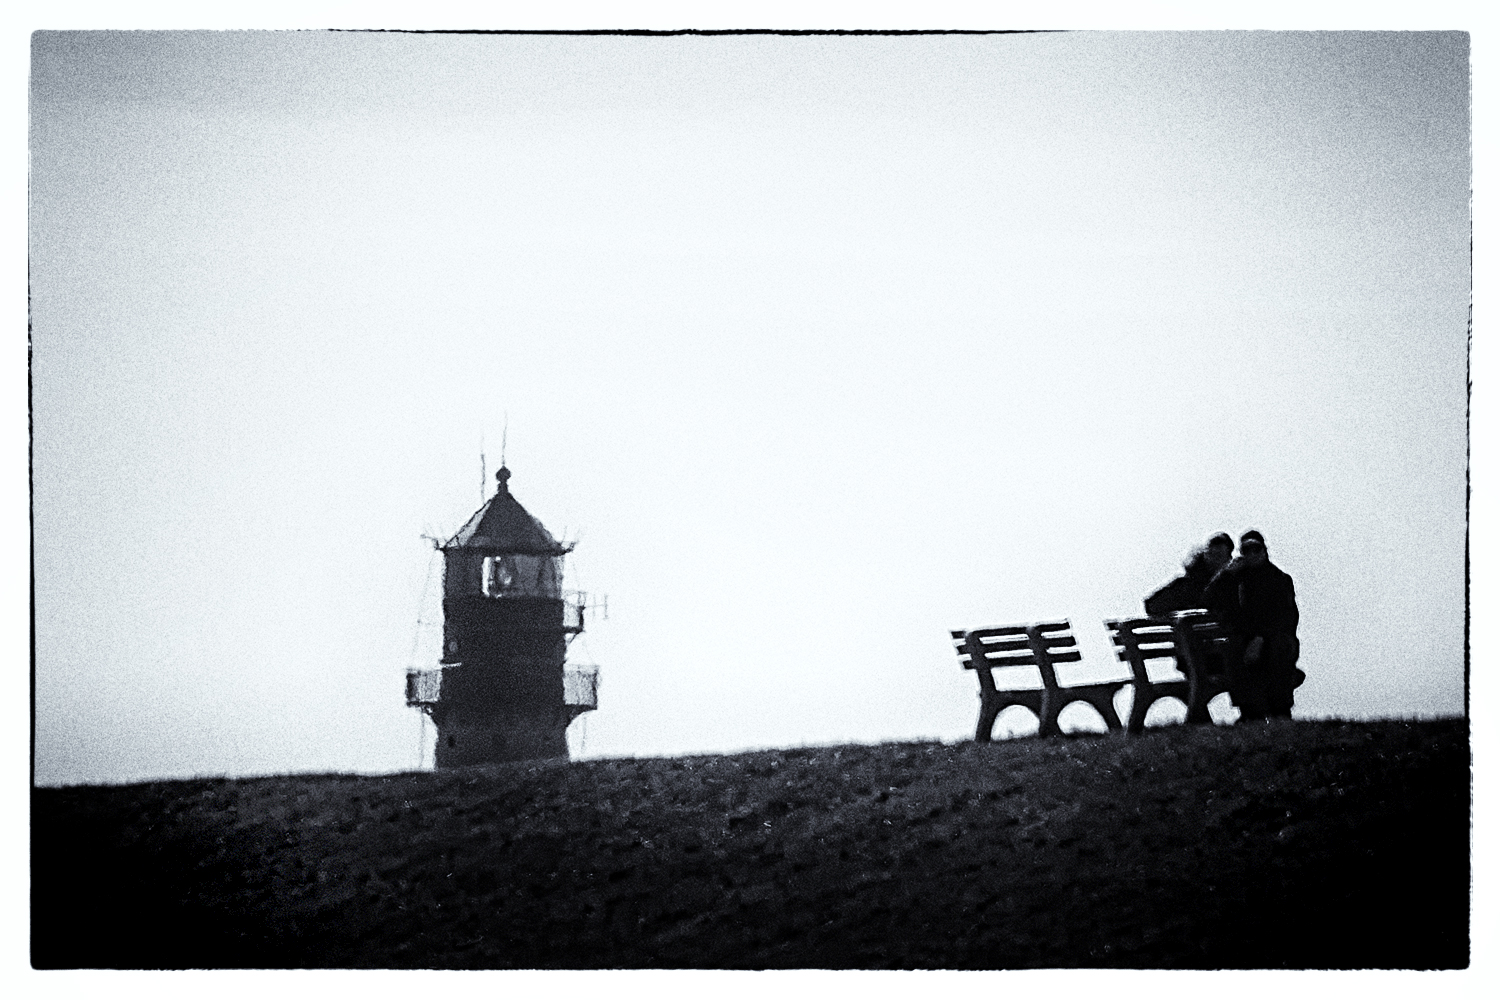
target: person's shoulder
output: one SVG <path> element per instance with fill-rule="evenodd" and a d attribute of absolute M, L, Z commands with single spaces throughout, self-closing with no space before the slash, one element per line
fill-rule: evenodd
<path fill-rule="evenodd" d="M 1218 570 L 1203 587 L 1204 597 L 1210 600 L 1217 600 L 1222 599 L 1226 592 L 1238 586 L 1238 570 L 1232 571 L 1230 566 L 1226 565 Z"/>
<path fill-rule="evenodd" d="M 1215 575 L 1215 579 L 1237 577 L 1246 570 L 1246 564 L 1240 558 L 1236 557 L 1217 571 Z"/>

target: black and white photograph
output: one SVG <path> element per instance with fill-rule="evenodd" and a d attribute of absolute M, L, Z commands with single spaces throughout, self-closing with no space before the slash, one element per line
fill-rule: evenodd
<path fill-rule="evenodd" d="M 643 25 L 625 17 L 543 27 L 471 22 L 255 30 L 43 27 L 30 34 L 26 78 L 30 597 L 29 959 L 33 969 L 831 970 L 1468 970 L 1484 946 L 1472 932 L 1471 654 L 1471 432 L 1473 321 L 1471 25 L 1449 17 L 1421 30 L 1042 30 L 1039 23 L 891 29 L 852 15 L 843 27 Z"/>

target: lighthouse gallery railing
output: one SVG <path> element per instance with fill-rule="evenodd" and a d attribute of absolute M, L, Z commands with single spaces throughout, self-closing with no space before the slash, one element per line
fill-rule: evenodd
<path fill-rule="evenodd" d="M 597 709 L 598 666 L 590 664 L 565 665 L 563 677 L 564 705 L 588 710 Z M 406 702 L 408 706 L 424 707 L 436 704 L 441 699 L 443 667 L 408 669 L 406 677 Z"/>

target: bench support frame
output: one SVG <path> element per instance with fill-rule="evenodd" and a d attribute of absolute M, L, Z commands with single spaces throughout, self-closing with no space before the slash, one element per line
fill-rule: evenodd
<path fill-rule="evenodd" d="M 1164 697 L 1175 697 L 1187 707 L 1187 724 L 1211 724 L 1212 720 L 1207 708 L 1208 702 L 1219 693 L 1228 690 L 1225 676 L 1208 674 L 1203 654 L 1215 646 L 1223 648 L 1226 638 L 1224 629 L 1203 612 L 1185 612 L 1166 618 L 1142 618 L 1107 621 L 1120 660 L 1128 664 L 1131 670 L 1134 695 L 1126 732 L 1139 735 L 1144 729 L 1145 717 L 1152 704 Z M 1155 682 L 1147 675 L 1146 660 L 1172 657 L 1183 678 Z"/>
<path fill-rule="evenodd" d="M 1062 735 L 1058 720 L 1062 709 L 1076 702 L 1084 702 L 1094 707 L 1112 733 L 1121 730 L 1122 724 L 1114 706 L 1114 696 L 1127 681 L 1067 686 L 1061 685 L 1056 678 L 1055 667 L 1056 662 L 1074 662 L 1080 659 L 1076 649 L 1058 649 L 1075 645 L 1068 622 L 1040 623 L 952 633 L 962 644 L 961 651 L 969 656 L 967 665 L 978 673 L 981 705 L 975 739 L 978 743 L 992 741 L 994 724 L 1000 712 L 1014 705 L 1025 707 L 1038 717 L 1040 736 Z M 1041 689 L 1000 688 L 995 682 L 992 672 L 996 667 L 1036 665 L 1043 685 Z M 982 639 L 987 636 L 1013 636 L 987 647 Z"/>

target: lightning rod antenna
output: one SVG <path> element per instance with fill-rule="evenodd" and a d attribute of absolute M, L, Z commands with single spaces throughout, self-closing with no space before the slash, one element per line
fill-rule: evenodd
<path fill-rule="evenodd" d="M 483 431 L 481 431 L 480 449 L 481 469 L 480 485 L 481 489 L 481 505 L 485 500 L 486 487 L 487 481 Z"/>
<path fill-rule="evenodd" d="M 505 467 L 505 459 L 506 441 L 508 430 L 508 411 L 504 411 L 504 419 L 502 431 L 502 450 L 501 461 L 502 467 Z"/>

